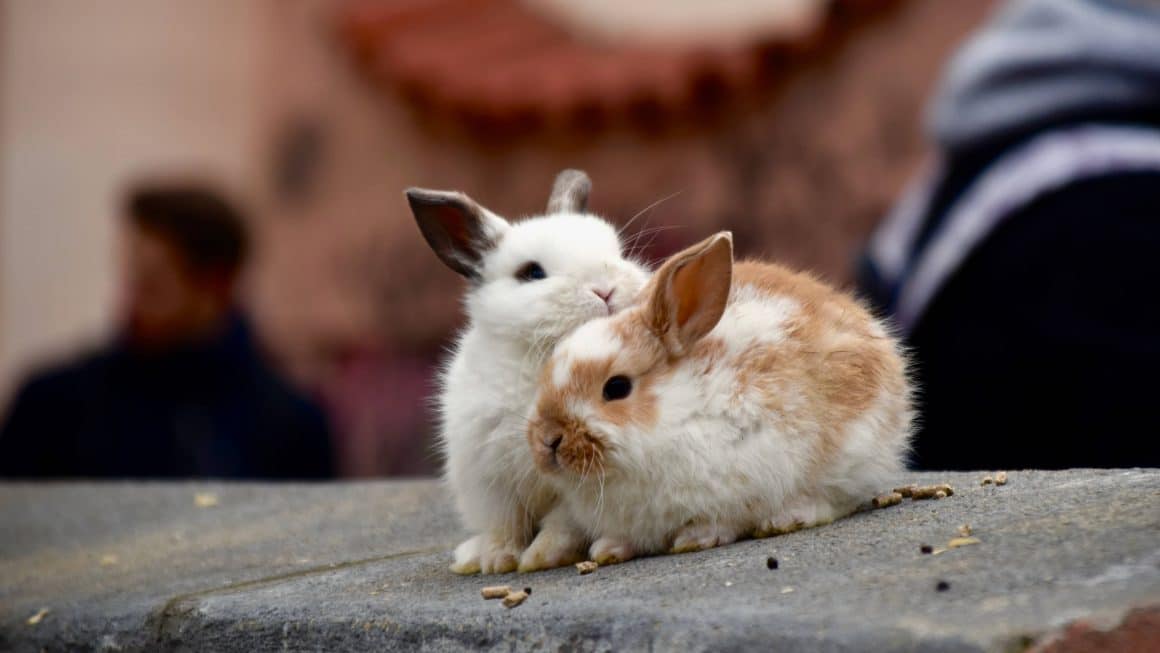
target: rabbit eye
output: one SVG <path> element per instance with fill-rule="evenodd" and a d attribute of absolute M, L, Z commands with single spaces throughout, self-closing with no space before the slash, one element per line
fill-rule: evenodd
<path fill-rule="evenodd" d="M 548 275 L 541 265 L 534 261 L 523 264 L 516 273 L 516 278 L 524 282 L 545 279 Z"/>
<path fill-rule="evenodd" d="M 632 382 L 628 377 L 621 375 L 617 375 L 608 379 L 604 385 L 603 390 L 603 397 L 606 401 L 610 401 L 622 399 L 626 397 L 631 393 L 632 387 Z"/>

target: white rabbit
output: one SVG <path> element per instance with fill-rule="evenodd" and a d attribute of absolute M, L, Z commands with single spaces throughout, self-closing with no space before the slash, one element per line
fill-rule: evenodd
<path fill-rule="evenodd" d="M 644 267 L 625 257 L 615 229 L 604 220 L 584 212 L 590 183 L 585 173 L 567 169 L 556 178 L 546 215 L 509 223 L 458 192 L 410 189 L 405 192 L 423 236 L 445 264 L 469 280 L 465 303 L 469 324 L 459 336 L 450 360 L 442 372 L 438 402 L 441 444 L 445 458 L 445 476 L 465 526 L 478 534 L 457 547 L 451 569 L 458 573 L 501 573 L 514 570 L 535 534 L 535 544 L 525 554 L 530 566 L 566 563 L 583 555 L 584 539 L 560 514 L 551 514 L 558 501 L 552 488 L 540 480 L 526 451 L 526 418 L 543 361 L 557 340 L 584 322 L 630 306 L 649 277 Z"/>
<path fill-rule="evenodd" d="M 722 232 L 672 257 L 656 272 L 637 305 L 614 316 L 586 323 L 561 341 L 545 366 L 528 433 L 532 457 L 593 543 L 588 554 L 599 563 L 618 562 L 638 555 L 706 549 L 749 536 L 765 536 L 825 523 L 847 514 L 895 480 L 903 468 L 911 431 L 911 394 L 899 345 L 858 302 L 807 276 L 772 264 L 732 262 L 732 237 Z"/>

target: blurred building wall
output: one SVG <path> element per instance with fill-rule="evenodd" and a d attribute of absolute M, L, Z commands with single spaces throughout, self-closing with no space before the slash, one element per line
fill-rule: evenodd
<path fill-rule="evenodd" d="M 257 145 L 258 71 L 264 48 L 269 0 L 104 0 L 95 3 L 64 0 L 1 0 L 0 5 L 0 404 L 4 404 L 14 382 L 29 365 L 98 339 L 114 318 L 116 307 L 116 218 L 119 193 L 126 182 L 140 175 L 164 175 L 178 170 L 230 181 L 243 196 L 252 183 Z"/>

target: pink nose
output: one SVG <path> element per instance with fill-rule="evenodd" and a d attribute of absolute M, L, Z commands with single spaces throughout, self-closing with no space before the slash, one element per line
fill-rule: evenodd
<path fill-rule="evenodd" d="M 610 289 L 592 288 L 592 292 L 602 299 L 606 304 L 610 303 L 610 300 L 614 292 L 614 289 Z"/>

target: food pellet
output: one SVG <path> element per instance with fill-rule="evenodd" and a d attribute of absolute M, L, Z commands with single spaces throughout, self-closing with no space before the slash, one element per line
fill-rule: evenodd
<path fill-rule="evenodd" d="M 528 595 L 530 596 L 532 593 L 532 588 L 528 587 L 525 587 L 523 591 Z"/>
<path fill-rule="evenodd" d="M 933 547 L 928 544 L 924 544 L 920 546 L 920 552 L 923 554 L 931 554 L 933 551 Z"/>
<path fill-rule="evenodd" d="M 528 598 L 528 594 L 523 591 L 515 591 L 507 594 L 503 599 L 502 603 L 505 608 L 513 608 L 523 603 Z"/>
<path fill-rule="evenodd" d="M 899 494 L 904 497 L 911 497 L 918 488 L 917 484 L 912 484 L 895 488 L 894 488 L 893 492 Z"/>
<path fill-rule="evenodd" d="M 926 486 L 916 488 L 912 494 L 911 499 L 916 500 L 943 498 L 954 495 L 953 487 L 947 484 L 938 484 L 940 485 Z M 942 496 L 936 496 L 942 492 Z"/>
<path fill-rule="evenodd" d="M 1008 476 L 1006 472 L 1000 472 L 995 475 L 995 484 L 1000 486 L 1006 484 L 1008 480 Z"/>
<path fill-rule="evenodd" d="M 939 580 L 936 585 L 936 590 L 940 592 L 946 591 L 950 589 L 950 583 L 944 580 Z"/>
<path fill-rule="evenodd" d="M 882 495 L 875 497 L 872 501 L 873 508 L 882 508 L 900 504 L 903 497 L 902 493 L 896 492 Z"/>
<path fill-rule="evenodd" d="M 576 563 L 575 567 L 581 575 L 583 575 L 591 573 L 597 569 L 599 565 L 596 561 L 584 561 Z"/>
<path fill-rule="evenodd" d="M 972 532 L 972 527 L 968 524 L 963 524 L 958 527 L 957 532 L 958 536 L 963 537 L 967 537 L 971 536 Z"/>
<path fill-rule="evenodd" d="M 950 540 L 947 544 L 947 549 L 952 549 L 972 545 L 979 544 L 982 542 L 978 538 L 972 537 L 958 537 Z"/>
<path fill-rule="evenodd" d="M 775 570 L 779 568 L 779 563 L 777 559 L 771 556 L 767 558 L 766 563 L 767 568 L 771 570 Z"/>
<path fill-rule="evenodd" d="M 981 481 L 980 485 L 985 486 L 990 485 L 995 483 L 993 476 L 985 476 Z"/>
<path fill-rule="evenodd" d="M 501 599 L 507 596 L 512 590 L 510 586 L 505 585 L 503 586 L 494 586 L 484 587 L 481 591 L 482 598 L 489 600 L 494 599 Z"/>
<path fill-rule="evenodd" d="M 40 608 L 36 613 L 26 619 L 26 624 L 33 626 L 37 625 L 49 614 L 50 610 L 46 608 Z"/>

